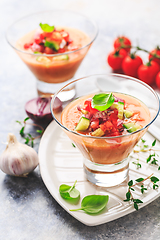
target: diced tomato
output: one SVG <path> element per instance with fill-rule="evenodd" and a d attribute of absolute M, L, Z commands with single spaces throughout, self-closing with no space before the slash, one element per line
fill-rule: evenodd
<path fill-rule="evenodd" d="M 36 44 L 37 43 L 33 43 L 33 45 L 31 47 L 32 51 L 35 52 L 44 52 L 44 46 Z"/>
<path fill-rule="evenodd" d="M 42 34 L 43 38 L 50 38 L 51 37 L 53 32 L 43 32 Z"/>
<path fill-rule="evenodd" d="M 117 126 L 118 114 L 118 110 L 116 109 L 114 109 L 113 113 L 110 114 L 109 119 L 113 124 L 116 128 Z"/>
<path fill-rule="evenodd" d="M 65 48 L 61 48 L 56 52 L 59 53 L 64 53 L 66 51 Z"/>
<path fill-rule="evenodd" d="M 67 42 L 69 41 L 69 33 L 64 31 L 62 31 L 61 34 L 62 38 Z"/>
<path fill-rule="evenodd" d="M 45 47 L 44 53 L 48 54 L 52 54 L 57 53 L 55 51 L 48 47 Z"/>
<path fill-rule="evenodd" d="M 109 132 L 111 132 L 114 126 L 113 125 L 110 121 L 106 121 L 105 123 L 101 124 L 100 125 L 101 130 L 106 133 L 106 131 Z"/>
<path fill-rule="evenodd" d="M 61 43 L 63 38 L 62 37 L 60 33 L 58 32 L 53 32 L 51 36 L 50 37 L 51 42 L 52 41 L 57 41 L 55 42 Z"/>
<path fill-rule="evenodd" d="M 85 106 L 84 109 L 93 114 L 97 112 L 98 110 L 94 108 L 92 108 L 91 103 L 92 99 L 87 99 L 84 103 Z"/>
<path fill-rule="evenodd" d="M 43 43 L 44 37 L 42 33 L 36 33 L 34 38 L 34 42 L 37 44 Z"/>
<path fill-rule="evenodd" d="M 99 126 L 99 119 L 96 119 L 90 122 L 92 123 L 90 125 L 93 130 L 97 129 Z"/>
<path fill-rule="evenodd" d="M 24 45 L 24 49 L 26 49 L 30 48 L 33 44 L 34 43 L 27 43 L 25 44 Z"/>

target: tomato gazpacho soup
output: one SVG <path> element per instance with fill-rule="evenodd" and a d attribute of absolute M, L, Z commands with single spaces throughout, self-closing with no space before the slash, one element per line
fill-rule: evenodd
<path fill-rule="evenodd" d="M 89 49 L 90 45 L 90 38 L 83 32 L 77 29 L 65 27 L 56 27 L 45 24 L 40 24 L 40 28 L 30 32 L 26 35 L 19 39 L 16 44 L 16 48 L 28 54 L 25 54 L 19 51 L 18 52 L 19 55 L 36 77 L 38 80 L 49 83 L 60 83 L 65 81 L 71 79 L 74 75 L 81 62 Z M 71 51 L 75 51 L 71 53 Z"/>
<path fill-rule="evenodd" d="M 81 151 L 85 158 L 97 164 L 112 164 L 117 163 L 128 157 L 133 148 L 148 129 L 146 128 L 140 131 L 137 131 L 147 125 L 150 121 L 150 112 L 146 105 L 136 98 L 129 95 L 118 93 L 98 93 L 100 94 L 91 95 L 79 98 L 71 102 L 62 112 L 61 121 L 66 128 L 80 134 L 74 134 L 69 131 L 65 131 L 68 135 Z"/>

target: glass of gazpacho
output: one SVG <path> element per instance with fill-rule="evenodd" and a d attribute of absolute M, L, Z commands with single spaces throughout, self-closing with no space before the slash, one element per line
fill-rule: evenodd
<path fill-rule="evenodd" d="M 27 16 L 12 24 L 7 31 L 6 36 L 8 42 L 15 50 L 19 56 L 35 76 L 37 81 L 37 90 L 39 95 L 52 95 L 68 81 L 69 82 L 73 77 L 96 37 L 98 33 L 96 24 L 87 17 L 75 12 L 64 10 L 51 10 L 37 13 Z M 61 100 L 67 100 L 73 98 L 75 91 L 73 83 L 72 86 L 68 86 L 61 94 Z"/>
<path fill-rule="evenodd" d="M 134 78 L 117 74 L 108 74 L 104 75 L 95 75 L 86 77 L 73 81 L 68 85 L 59 90 L 52 99 L 51 104 L 51 108 L 52 114 L 55 120 L 81 152 L 84 159 L 84 170 L 88 180 L 97 185 L 107 187 L 113 186 L 121 183 L 128 177 L 129 163 L 129 155 L 132 151 L 134 147 L 146 132 L 149 127 L 157 117 L 160 109 L 158 96 L 150 86 Z M 77 90 L 75 98 L 69 103 L 63 102 L 63 109 L 59 112 L 57 112 L 55 106 L 55 100 L 67 86 L 73 87 L 71 86 L 76 83 Z"/>

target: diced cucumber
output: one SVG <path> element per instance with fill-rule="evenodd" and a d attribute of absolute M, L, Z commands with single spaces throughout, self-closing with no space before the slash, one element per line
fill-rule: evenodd
<path fill-rule="evenodd" d="M 53 57 L 53 60 L 59 61 L 62 60 L 69 60 L 69 56 L 66 54 L 64 55 L 62 55 Z"/>
<path fill-rule="evenodd" d="M 119 119 L 123 119 L 124 104 L 124 103 L 125 102 L 114 102 L 111 107 L 111 109 L 112 109 L 116 108 L 118 111 L 118 117 Z"/>
<path fill-rule="evenodd" d="M 57 42 L 51 41 L 45 41 L 45 44 L 44 42 L 45 47 L 48 47 L 56 51 L 58 51 L 60 47 L 60 46 Z"/>
<path fill-rule="evenodd" d="M 124 115 L 126 118 L 130 118 L 133 114 L 133 112 L 126 110 L 124 110 Z"/>
<path fill-rule="evenodd" d="M 142 128 L 141 127 L 141 126 L 135 123 L 131 122 L 129 123 L 124 123 L 123 125 L 127 130 L 129 133 L 135 132 L 136 131 Z"/>
<path fill-rule="evenodd" d="M 82 117 L 81 117 L 76 127 L 75 128 L 76 131 L 83 131 L 87 130 L 90 124 L 90 120 L 88 118 Z"/>
<path fill-rule="evenodd" d="M 100 128 L 96 129 L 93 133 L 92 131 L 92 136 L 95 136 L 100 137 L 104 135 L 104 133 L 102 129 Z"/>

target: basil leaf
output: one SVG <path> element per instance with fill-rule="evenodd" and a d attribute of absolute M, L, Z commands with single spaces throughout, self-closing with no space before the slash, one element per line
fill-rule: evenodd
<path fill-rule="evenodd" d="M 78 199 L 80 197 L 80 193 L 75 187 L 75 185 L 77 181 L 76 180 L 73 186 L 68 186 L 70 185 L 63 184 L 59 187 L 59 191 L 62 198 L 69 200 Z"/>
<path fill-rule="evenodd" d="M 47 25 L 49 24 L 43 24 L 41 23 L 39 24 L 41 28 L 44 32 L 52 32 L 53 31 L 55 27 L 53 26 Z"/>
<path fill-rule="evenodd" d="M 44 41 L 46 42 L 44 43 L 45 47 L 51 48 L 52 49 L 56 51 L 59 50 L 60 47 L 58 43 L 48 41 Z"/>
<path fill-rule="evenodd" d="M 98 94 L 96 94 L 92 99 L 92 107 L 100 111 L 103 111 L 109 108 L 114 102 L 114 97 L 112 93 L 108 94 L 102 93 Z"/>
<path fill-rule="evenodd" d="M 84 197 L 81 203 L 81 208 L 77 209 L 72 209 L 69 211 L 75 211 L 82 210 L 89 214 L 96 214 L 103 210 L 106 207 L 109 197 L 108 195 L 90 195 L 85 197 Z"/>

